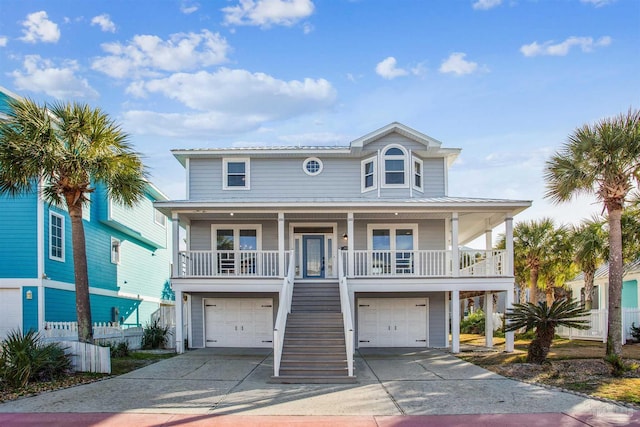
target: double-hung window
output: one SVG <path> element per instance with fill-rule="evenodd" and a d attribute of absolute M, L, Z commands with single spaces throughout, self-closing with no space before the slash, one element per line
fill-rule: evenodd
<path fill-rule="evenodd" d="M 423 161 L 413 156 L 413 184 L 413 189 L 423 192 Z"/>
<path fill-rule="evenodd" d="M 248 190 L 250 187 L 250 163 L 248 158 L 238 159 L 227 158 L 229 159 L 223 159 L 223 190 Z"/>
<path fill-rule="evenodd" d="M 49 258 L 53 260 L 64 262 L 65 260 L 65 253 L 64 249 L 65 243 L 64 216 L 50 211 L 49 226 Z"/>
<path fill-rule="evenodd" d="M 361 162 L 361 172 L 362 180 L 361 191 L 364 192 L 376 189 L 377 187 L 377 162 L 375 157 L 371 157 L 373 158 L 366 159 Z"/>
<path fill-rule="evenodd" d="M 399 146 L 390 146 L 383 151 L 383 163 L 384 171 L 383 176 L 384 181 L 383 182 L 385 187 L 407 187 L 407 181 L 406 177 L 407 169 L 407 155 L 404 149 Z"/>
<path fill-rule="evenodd" d="M 111 238 L 111 262 L 114 264 L 120 264 L 121 254 L 121 244 L 120 240 L 113 238 Z"/>

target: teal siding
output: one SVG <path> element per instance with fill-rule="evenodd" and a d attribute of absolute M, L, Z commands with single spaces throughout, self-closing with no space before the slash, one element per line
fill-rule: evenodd
<path fill-rule="evenodd" d="M 38 287 L 23 287 L 22 290 L 23 319 L 23 331 L 34 330 L 39 330 L 38 319 Z M 27 293 L 31 291 L 31 299 L 27 299 Z"/>
<path fill-rule="evenodd" d="M 638 308 L 638 281 L 636 280 L 623 281 L 622 296 L 622 308 Z"/>
<path fill-rule="evenodd" d="M 44 225 L 45 234 L 44 243 L 44 250 L 45 272 L 46 276 L 52 280 L 69 283 L 74 283 L 73 253 L 72 250 L 72 234 L 70 218 L 65 211 L 57 207 L 45 204 Z M 64 216 L 64 261 L 52 260 L 49 255 L 50 251 L 50 232 L 49 232 L 51 212 Z"/>
<path fill-rule="evenodd" d="M 7 278 L 37 278 L 37 206 L 38 202 L 36 192 L 28 194 L 16 197 L 0 196 L 0 235 L 2 239 L 0 246 L 0 277 Z"/>
<path fill-rule="evenodd" d="M 11 110 L 9 109 L 8 102 L 12 98 L 8 96 L 8 95 L 1 91 L 0 92 L 0 113 L 8 114 Z"/>

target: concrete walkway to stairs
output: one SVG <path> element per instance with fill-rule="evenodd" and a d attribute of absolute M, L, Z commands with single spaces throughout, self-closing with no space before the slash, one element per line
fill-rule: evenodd
<path fill-rule="evenodd" d="M 357 384 L 270 384 L 273 360 L 270 350 L 248 349 L 201 349 L 184 354 L 111 379 L 0 404 L 0 426 L 71 425 L 168 425 L 300 425 L 310 426 L 331 425 L 369 426 L 416 425 L 556 425 L 561 426 L 606 425 L 640 425 L 640 412 L 621 406 L 507 379 L 461 360 L 445 352 L 431 349 L 362 349 L 356 358 Z"/>

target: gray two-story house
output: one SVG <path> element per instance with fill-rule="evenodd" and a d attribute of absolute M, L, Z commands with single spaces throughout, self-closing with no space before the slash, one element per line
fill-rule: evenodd
<path fill-rule="evenodd" d="M 274 347 L 274 378 L 285 382 L 346 379 L 353 379 L 353 351 L 359 347 L 450 347 L 453 352 L 459 352 L 460 297 L 506 292 L 507 304 L 511 304 L 514 285 L 512 231 L 513 216 L 530 206 L 530 201 L 455 197 L 448 194 L 448 170 L 461 150 L 443 147 L 441 142 L 399 123 L 392 123 L 341 147 L 271 147 L 173 150 L 174 155 L 186 169 L 187 199 L 156 203 L 156 207 L 173 219 L 174 249 L 172 283 L 177 302 L 177 335 L 177 349 L 212 347 Z M 503 223 L 506 231 L 506 250 L 492 250 L 492 230 Z M 486 248 L 481 250 L 460 249 L 467 243 L 485 235 Z M 507 351 L 513 348 L 513 335 L 507 335 Z"/>

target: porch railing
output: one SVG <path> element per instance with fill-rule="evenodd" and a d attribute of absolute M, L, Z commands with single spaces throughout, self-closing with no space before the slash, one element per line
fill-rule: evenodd
<path fill-rule="evenodd" d="M 279 376 L 279 372 L 281 361 L 287 317 L 291 310 L 291 304 L 293 291 L 295 271 L 295 252 L 290 251 L 287 275 L 284 279 L 282 288 L 280 294 L 279 307 L 276 318 L 273 332 L 274 334 L 273 344 L 274 348 L 274 376 Z"/>
<path fill-rule="evenodd" d="M 354 331 L 350 301 L 348 290 L 346 273 L 345 268 L 345 264 L 342 257 L 339 257 L 338 262 L 339 287 L 340 295 L 341 310 L 343 317 L 343 325 L 345 337 L 345 341 L 348 372 L 348 376 L 353 376 L 354 352 Z"/>
<path fill-rule="evenodd" d="M 243 250 L 241 251 L 179 251 L 179 258 L 180 264 L 177 272 L 179 277 L 283 277 L 279 270 L 279 254 L 277 250 L 269 251 Z"/>
<path fill-rule="evenodd" d="M 393 251 L 389 250 L 354 250 L 353 277 L 375 277 L 379 276 L 388 277 L 402 276 L 411 277 L 453 277 L 453 268 L 452 251 L 444 250 L 410 250 L 406 251 L 400 250 Z M 458 273 L 460 277 L 490 277 L 506 275 L 506 250 L 459 250 Z M 341 260 L 346 266 L 348 262 L 348 251 L 342 251 Z"/>

